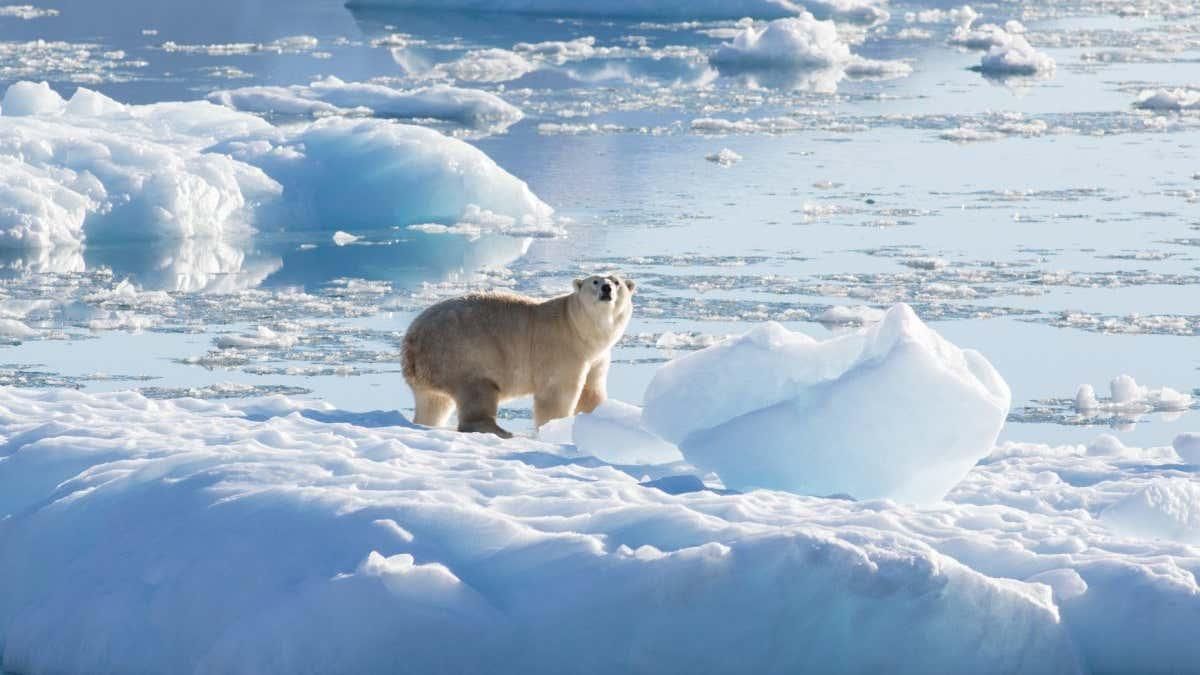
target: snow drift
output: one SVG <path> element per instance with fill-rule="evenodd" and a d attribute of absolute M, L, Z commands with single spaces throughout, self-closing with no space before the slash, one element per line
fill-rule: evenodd
<path fill-rule="evenodd" d="M 893 306 L 879 323 L 859 331 L 820 342 L 771 322 L 737 338 L 680 358 L 661 367 L 646 390 L 644 416 L 648 428 L 681 448 L 686 459 L 703 469 L 717 472 L 729 488 L 766 487 L 816 495 L 849 494 L 859 498 L 885 497 L 920 503 L 940 500 L 994 444 L 1010 407 L 1010 389 L 982 355 L 955 347 L 924 325 L 907 304 Z"/>
<path fill-rule="evenodd" d="M 427 222 L 458 222 L 471 206 L 528 224 L 546 222 L 553 211 L 515 178 L 474 147 L 430 129 L 383 120 L 331 118 L 279 128 L 253 115 L 204 102 L 125 105 L 81 87 L 67 102 L 43 84 L 17 83 L 8 88 L 0 112 L 0 246 L 18 249 L 80 244 L 86 239 L 150 240 L 195 237 L 221 238 L 257 227 L 328 228 L 400 226 Z"/>

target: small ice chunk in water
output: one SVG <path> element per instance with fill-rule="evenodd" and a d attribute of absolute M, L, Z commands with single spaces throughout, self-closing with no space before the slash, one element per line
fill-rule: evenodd
<path fill-rule="evenodd" d="M 771 322 L 742 336 L 677 359 L 658 369 L 645 394 L 644 421 L 649 429 L 680 446 L 686 459 L 704 470 L 713 470 L 732 489 L 764 487 L 817 495 L 848 494 L 858 498 L 890 498 L 914 502 L 939 501 L 994 444 L 1008 412 L 1011 396 L 1008 386 L 983 355 L 954 346 L 924 324 L 906 304 L 893 306 L 877 325 L 821 342 Z"/>
<path fill-rule="evenodd" d="M 1075 406 L 1076 410 L 1081 412 L 1095 410 L 1100 407 L 1093 386 L 1089 384 L 1081 384 L 1078 388 L 1075 397 Z"/>
<path fill-rule="evenodd" d="M 332 242 L 339 247 L 347 245 L 359 240 L 358 236 L 339 230 L 332 235 Z"/>
<path fill-rule="evenodd" d="M 1190 432 L 1186 432 L 1177 435 L 1173 440 L 1172 446 L 1175 451 L 1184 462 L 1191 464 L 1200 464 L 1200 433 Z"/>
<path fill-rule="evenodd" d="M 735 152 L 727 148 L 723 148 L 718 152 L 710 154 L 705 157 L 707 161 L 715 163 L 723 167 L 728 167 L 734 165 L 742 160 L 742 156 Z"/>

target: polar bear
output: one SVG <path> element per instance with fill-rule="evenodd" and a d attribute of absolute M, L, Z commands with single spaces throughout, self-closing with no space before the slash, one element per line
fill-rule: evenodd
<path fill-rule="evenodd" d="M 539 428 L 550 420 L 593 410 L 606 399 L 606 380 L 612 346 L 622 337 L 631 315 L 635 282 L 612 274 L 576 279 L 572 293 L 541 301 L 520 295 L 499 292 L 474 294 L 437 303 L 423 311 L 408 329 L 403 342 L 403 374 L 416 399 L 414 422 L 431 427 L 442 426 L 457 405 L 460 432 L 490 432 L 506 439 L 513 436 L 495 422 L 500 401 L 528 395 L 534 396 L 534 422 Z"/>

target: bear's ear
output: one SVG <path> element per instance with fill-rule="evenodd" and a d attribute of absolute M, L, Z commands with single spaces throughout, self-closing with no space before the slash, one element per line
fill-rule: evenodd
<path fill-rule="evenodd" d="M 633 280 L 629 279 L 625 279 L 623 282 L 627 289 L 631 293 L 635 292 L 636 284 Z"/>
<path fill-rule="evenodd" d="M 585 280 L 581 279 L 575 279 L 573 283 L 574 284 L 574 288 L 576 291 L 580 290 Z"/>

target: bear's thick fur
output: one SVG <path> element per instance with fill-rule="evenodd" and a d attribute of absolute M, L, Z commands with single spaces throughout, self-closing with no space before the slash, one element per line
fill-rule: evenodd
<path fill-rule="evenodd" d="M 635 283 L 613 274 L 574 280 L 575 292 L 543 301 L 510 293 L 483 293 L 447 300 L 429 307 L 415 319 L 405 335 L 403 349 L 403 373 L 416 398 L 415 423 L 434 427 L 443 425 L 457 405 L 460 431 L 493 433 L 506 439 L 512 435 L 497 424 L 496 415 L 501 401 L 533 394 L 535 423 L 538 428 L 550 420 L 592 410 L 606 399 L 606 380 L 612 346 L 620 339 L 631 316 Z"/>

